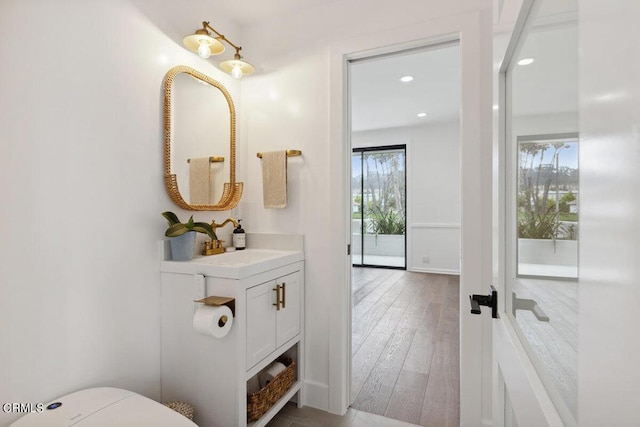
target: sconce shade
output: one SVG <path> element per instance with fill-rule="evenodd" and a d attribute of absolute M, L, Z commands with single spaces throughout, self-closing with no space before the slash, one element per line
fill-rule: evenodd
<path fill-rule="evenodd" d="M 225 49 L 224 45 L 218 40 L 210 36 L 208 32 L 203 29 L 198 29 L 195 34 L 188 36 L 184 38 L 183 42 L 186 48 L 195 53 L 199 53 L 198 48 L 203 44 L 208 45 L 210 51 L 212 55 L 217 55 L 223 53 Z"/>
<path fill-rule="evenodd" d="M 237 78 L 234 74 L 233 70 L 235 68 L 240 70 L 243 76 L 248 75 L 254 73 L 255 69 L 252 65 L 239 59 L 232 59 L 230 60 L 226 60 L 219 64 L 219 67 L 224 71 L 233 75 Z"/>
<path fill-rule="evenodd" d="M 227 43 L 235 49 L 234 59 L 221 62 L 219 66 L 222 70 L 232 75 L 234 78 L 239 79 L 243 76 L 253 74 L 255 69 L 252 65 L 241 60 L 240 50 L 243 48 L 236 45 L 215 29 L 208 22 L 204 21 L 202 29 L 197 30 L 195 34 L 185 37 L 183 41 L 184 45 L 191 51 L 196 53 L 202 58 L 207 58 L 211 55 L 217 55 L 223 52 L 225 48 L 222 42 Z M 216 38 L 211 37 L 209 30 L 216 34 Z"/>

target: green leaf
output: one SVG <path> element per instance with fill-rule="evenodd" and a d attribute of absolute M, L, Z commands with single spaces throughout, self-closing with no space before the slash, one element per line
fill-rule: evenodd
<path fill-rule="evenodd" d="M 184 234 L 190 231 L 191 231 L 187 226 L 181 223 L 171 225 L 167 230 L 166 229 L 165 236 L 170 237 L 176 237 Z"/>
<path fill-rule="evenodd" d="M 177 215 L 172 212 L 168 211 L 162 213 L 162 216 L 168 221 L 169 225 L 173 225 L 179 223 L 180 223 L 180 221 L 177 216 Z"/>
<path fill-rule="evenodd" d="M 214 230 L 210 224 L 203 222 L 196 222 L 198 223 L 194 223 L 193 231 L 199 232 L 207 235 L 213 239 L 211 240 L 217 240 L 217 237 Z"/>
<path fill-rule="evenodd" d="M 193 216 L 191 216 L 188 221 L 185 225 L 187 226 L 189 230 L 193 230 L 194 224 Z"/>

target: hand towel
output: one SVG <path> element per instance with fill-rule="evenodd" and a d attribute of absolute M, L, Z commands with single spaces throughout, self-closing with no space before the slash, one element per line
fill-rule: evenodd
<path fill-rule="evenodd" d="M 263 192 L 263 202 L 265 208 L 285 208 L 287 204 L 287 162 L 286 151 L 276 151 L 272 152 L 264 152 L 262 156 Z"/>
<path fill-rule="evenodd" d="M 211 188 L 210 157 L 204 157 L 202 158 L 191 158 L 189 164 L 189 182 L 190 204 L 210 204 Z"/>

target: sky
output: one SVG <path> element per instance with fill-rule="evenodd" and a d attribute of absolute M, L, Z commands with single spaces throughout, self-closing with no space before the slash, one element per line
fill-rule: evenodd
<path fill-rule="evenodd" d="M 356 177 L 362 175 L 362 169 L 361 152 L 357 152 L 352 154 L 352 177 Z M 365 152 L 365 159 L 369 164 L 370 170 L 374 170 L 376 167 L 376 163 L 374 158 L 369 155 L 379 153 L 381 153 L 377 151 Z M 404 161 L 401 159 L 399 163 L 400 170 L 403 170 Z M 391 152 L 390 150 L 385 152 Z"/>
<path fill-rule="evenodd" d="M 564 144 L 568 147 L 560 150 L 559 159 L 558 158 L 559 167 L 568 167 L 574 169 L 578 169 L 578 141 L 568 142 Z M 552 159 L 553 153 L 553 148 L 545 151 L 544 156 L 544 163 L 550 163 Z M 534 159 L 534 165 L 538 165 L 540 161 L 540 153 Z M 528 141 L 527 142 L 523 142 L 520 144 L 524 144 L 535 141 Z"/>

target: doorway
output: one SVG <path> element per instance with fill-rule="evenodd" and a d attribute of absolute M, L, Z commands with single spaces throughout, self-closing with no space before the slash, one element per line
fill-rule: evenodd
<path fill-rule="evenodd" d="M 353 148 L 352 161 L 352 197 L 353 205 L 352 234 L 352 266 L 406 269 L 406 145 Z"/>
<path fill-rule="evenodd" d="M 350 400 L 352 408 L 419 425 L 456 426 L 460 424 L 460 280 L 461 234 L 460 53 L 458 41 L 349 61 L 350 125 L 352 193 L 350 211 L 352 232 L 351 315 L 351 349 L 352 361 Z M 382 237 L 395 237 L 403 251 L 391 254 L 393 243 L 383 241 Z"/>

